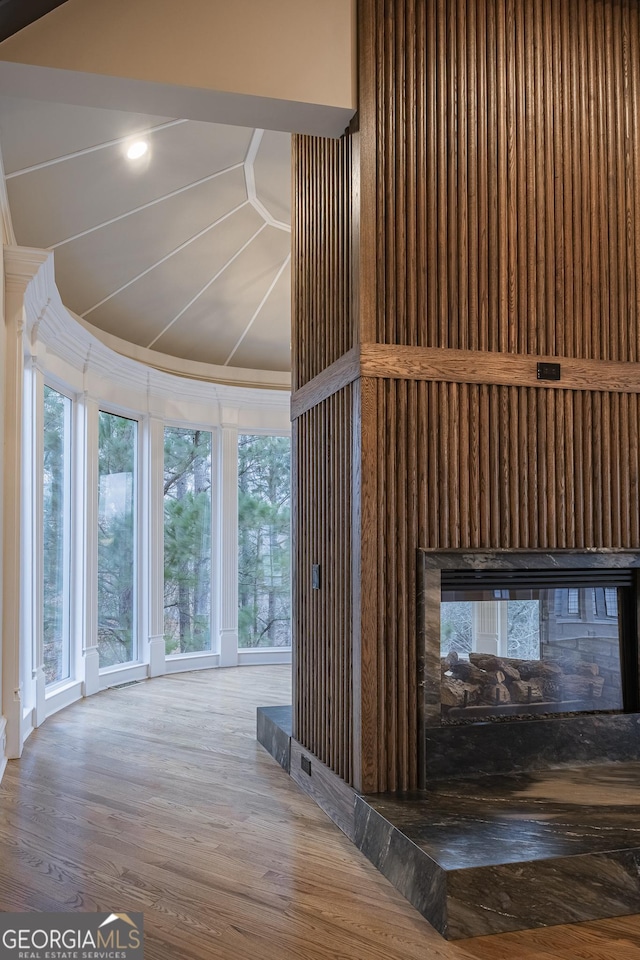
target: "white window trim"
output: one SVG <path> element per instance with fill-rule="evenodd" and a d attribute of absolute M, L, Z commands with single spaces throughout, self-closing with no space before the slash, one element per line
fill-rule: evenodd
<path fill-rule="evenodd" d="M 134 589 L 132 622 L 134 626 L 134 633 L 132 645 L 132 659 L 123 663 L 106 667 L 99 667 L 100 678 L 107 673 L 124 671 L 129 667 L 148 663 L 147 645 L 143 640 L 141 607 L 144 605 L 140 602 L 143 590 L 141 552 L 144 535 L 141 505 L 143 488 L 140 465 L 142 461 L 141 450 L 143 439 L 143 426 L 144 416 L 137 411 L 111 403 L 98 402 L 98 425 L 100 412 L 136 422 L 136 441 L 134 451 L 134 503 L 133 507 L 134 519 L 134 560 L 133 581 Z M 87 538 L 96 537 L 95 549 L 97 558 L 98 536 L 97 515 L 95 524 L 87 533 Z M 97 638 L 98 609 L 96 605 L 96 642 Z M 98 466 L 95 473 L 98 475 Z M 98 571 L 96 563 L 96 576 Z"/>

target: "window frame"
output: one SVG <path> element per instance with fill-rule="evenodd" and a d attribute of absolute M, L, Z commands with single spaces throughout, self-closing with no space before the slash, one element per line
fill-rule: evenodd
<path fill-rule="evenodd" d="M 136 422 L 136 441 L 134 447 L 133 514 L 134 547 L 133 545 L 133 616 L 132 659 L 107 666 L 98 666 L 100 678 L 146 663 L 143 633 L 143 606 L 144 586 L 142 580 L 143 563 L 141 555 L 142 545 L 147 539 L 143 527 L 143 512 L 141 508 L 143 495 L 142 476 L 143 472 L 141 468 L 144 460 L 143 439 L 145 415 L 137 411 L 97 398 L 95 465 L 95 474 L 98 482 L 96 492 L 96 525 L 92 532 L 86 534 L 95 538 L 96 563 L 96 579 L 95 630 L 96 646 L 99 652 L 98 637 L 99 609 L 98 604 L 98 583 L 99 571 L 98 548 L 99 496 L 99 419 L 101 413 Z"/>

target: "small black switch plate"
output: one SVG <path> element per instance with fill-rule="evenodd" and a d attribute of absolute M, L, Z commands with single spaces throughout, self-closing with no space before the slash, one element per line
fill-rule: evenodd
<path fill-rule="evenodd" d="M 316 590 L 320 590 L 320 564 L 312 564 L 312 589 Z"/>
<path fill-rule="evenodd" d="M 559 363 L 538 362 L 537 367 L 537 379 L 542 380 L 559 381 L 561 378 L 561 368 Z"/>
<path fill-rule="evenodd" d="M 307 775 L 311 776 L 311 760 L 307 757 L 301 754 L 301 768 Z"/>

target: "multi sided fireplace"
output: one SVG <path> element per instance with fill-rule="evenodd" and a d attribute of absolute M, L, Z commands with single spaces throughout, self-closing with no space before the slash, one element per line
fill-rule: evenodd
<path fill-rule="evenodd" d="M 631 729 L 629 719 L 638 715 L 638 589 L 640 554 L 615 551 L 565 551 L 533 553 L 521 551 L 470 552 L 466 551 L 419 551 L 419 644 L 420 710 L 423 783 L 433 778 L 542 768 L 561 764 L 632 758 L 638 753 L 637 728 Z"/>

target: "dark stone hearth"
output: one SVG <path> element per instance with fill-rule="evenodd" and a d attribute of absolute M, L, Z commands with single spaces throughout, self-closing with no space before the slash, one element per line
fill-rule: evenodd
<path fill-rule="evenodd" d="M 372 850 L 372 840 L 360 848 L 378 866 L 377 859 L 383 858 L 385 875 L 446 938 L 451 939 L 636 913 L 640 906 L 640 764 L 594 766 L 525 775 L 485 777 L 478 780 L 441 781 L 429 789 L 411 794 L 386 794 L 360 798 L 388 824 L 387 830 L 378 825 L 374 835 L 380 839 L 382 851 Z M 428 901 L 421 896 L 424 882 L 413 861 L 404 875 L 388 838 L 394 831 L 402 834 L 407 845 L 424 853 L 424 870 L 430 878 L 437 864 L 444 878 L 446 905 L 444 920 L 439 886 Z"/>
<path fill-rule="evenodd" d="M 357 797 L 355 809 L 356 837 L 354 841 L 356 845 L 374 865 L 392 884 L 441 933 L 446 929 L 446 874 L 439 864 L 409 838 L 404 831 L 374 809 L 365 797 Z"/>
<path fill-rule="evenodd" d="M 453 940 L 520 929 L 634 914 L 640 910 L 640 762 L 583 766 L 547 771 L 433 781 L 427 789 L 408 794 L 380 794 L 355 798 L 355 842 L 360 850 L 445 938 Z M 261 708 L 258 712 L 259 739 L 272 755 L 282 757 L 282 744 L 289 743 L 291 707 Z M 279 734 L 275 731 L 278 716 L 284 721 Z M 521 724 L 523 729 L 539 721 Z"/>
<path fill-rule="evenodd" d="M 290 771 L 290 741 L 292 733 L 292 708 L 289 704 L 285 706 L 263 707 L 257 709 L 257 740 L 286 771 Z"/>
<path fill-rule="evenodd" d="M 360 850 L 445 938 L 453 940 L 522 929 L 633 914 L 640 910 L 640 716 L 637 698 L 620 697 L 600 713 L 591 692 L 588 707 L 566 715 L 548 709 L 555 702 L 580 702 L 581 697 L 539 695 L 541 716 L 525 715 L 529 702 L 517 699 L 517 683 L 530 683 L 529 699 L 544 662 L 551 674 L 565 678 L 563 660 L 554 657 L 514 660 L 491 651 L 471 651 L 465 670 L 441 656 L 441 602 L 453 583 L 467 584 L 479 578 L 455 575 L 459 571 L 500 571 L 499 577 L 483 579 L 502 591 L 503 571 L 527 570 L 524 583 L 538 570 L 539 581 L 555 589 L 556 575 L 540 574 L 542 570 L 616 569 L 616 575 L 599 579 L 620 586 L 626 625 L 636 617 L 638 575 L 626 578 L 617 571 L 640 568 L 640 554 L 621 551 L 556 551 L 548 554 L 523 551 L 419 551 L 418 604 L 418 701 L 421 790 L 412 793 L 354 796 L 355 843 Z M 572 692 L 580 689 L 580 676 L 603 677 L 609 664 L 603 661 L 614 646 L 619 691 L 623 659 L 633 681 L 637 683 L 637 648 L 634 630 L 619 633 L 617 620 L 614 634 L 563 634 L 567 652 L 579 643 L 582 655 L 569 661 Z M 287 770 L 291 710 L 266 707 L 258 712 L 259 739 Z M 512 683 L 509 698 L 460 703 L 459 683 L 482 691 L 482 670 L 499 685 Z M 515 662 L 522 674 L 508 675 Z M 581 583 L 580 572 L 570 582 Z"/>

